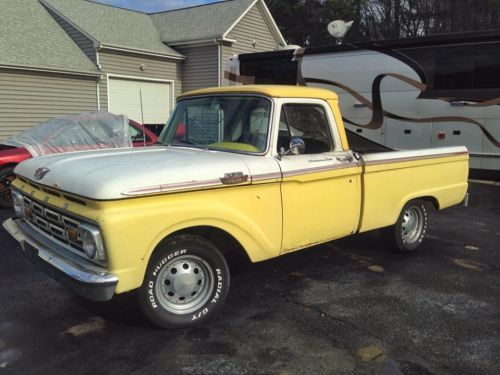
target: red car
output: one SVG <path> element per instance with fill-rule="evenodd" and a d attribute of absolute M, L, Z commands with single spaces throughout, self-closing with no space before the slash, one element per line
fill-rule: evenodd
<path fill-rule="evenodd" d="M 14 178 L 13 170 L 17 164 L 32 157 L 32 155 L 26 148 L 0 144 L 0 207 L 11 207 L 12 205 L 10 194 L 10 183 Z M 129 131 L 131 136 L 131 140 L 134 147 L 150 146 L 157 141 L 157 136 L 142 125 L 132 120 L 129 120 Z"/>

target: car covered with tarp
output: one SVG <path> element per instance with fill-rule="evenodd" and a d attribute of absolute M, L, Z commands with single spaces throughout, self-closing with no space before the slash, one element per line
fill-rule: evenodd
<path fill-rule="evenodd" d="M 98 111 L 87 113 L 58 117 L 48 120 L 0 142 L 0 206 L 7 207 L 11 206 L 10 191 L 10 183 L 14 178 L 13 170 L 17 164 L 29 158 L 43 156 L 52 154 L 92 150 L 97 149 L 122 148 L 137 146 L 146 146 L 156 142 L 157 137 L 150 131 L 135 121 L 129 120 L 126 116 L 118 115 L 103 111 Z"/>

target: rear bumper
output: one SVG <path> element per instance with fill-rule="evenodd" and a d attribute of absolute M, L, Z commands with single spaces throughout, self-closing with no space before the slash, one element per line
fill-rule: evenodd
<path fill-rule="evenodd" d="M 465 195 L 464 199 L 461 204 L 463 205 L 461 206 L 468 207 L 469 205 L 469 194 L 468 191 Z"/>
<path fill-rule="evenodd" d="M 14 237 L 20 244 L 23 252 L 30 261 L 50 276 L 78 294 L 87 299 L 94 301 L 106 301 L 111 299 L 114 295 L 118 279 L 115 275 L 108 273 L 104 270 L 90 264 L 85 264 L 85 260 L 79 260 L 77 255 L 64 256 L 68 251 L 57 244 L 49 240 L 33 229 L 21 219 L 8 219 L 2 224 L 8 233 Z"/>

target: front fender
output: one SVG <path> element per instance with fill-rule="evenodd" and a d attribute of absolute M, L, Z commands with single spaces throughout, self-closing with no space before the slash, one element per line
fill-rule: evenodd
<path fill-rule="evenodd" d="M 278 184 L 263 184 L 233 187 L 194 192 L 153 196 L 104 203 L 98 220 L 103 231 L 108 257 L 109 270 L 118 276 L 120 281 L 117 287 L 117 292 L 134 289 L 141 285 L 146 268 L 151 255 L 161 241 L 177 231 L 199 226 L 211 226 L 225 231 L 234 237 L 243 247 L 252 261 L 256 262 L 277 256 L 280 252 L 282 224 L 281 209 L 281 198 Z"/>

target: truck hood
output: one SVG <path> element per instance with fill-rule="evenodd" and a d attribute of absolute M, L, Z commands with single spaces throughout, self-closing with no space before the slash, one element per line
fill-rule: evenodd
<path fill-rule="evenodd" d="M 107 200 L 172 191 L 187 190 L 222 185 L 221 178 L 228 177 L 227 174 L 250 176 L 250 171 L 244 160 L 245 156 L 231 153 L 180 147 L 149 147 L 142 149 L 127 148 L 59 154 L 30 159 L 18 165 L 15 170 L 15 174 L 43 185 L 74 194 L 96 200 Z M 248 183 L 252 180 L 249 176 Z"/>

